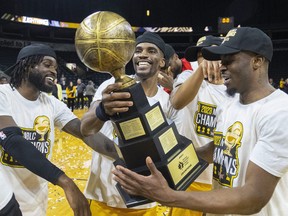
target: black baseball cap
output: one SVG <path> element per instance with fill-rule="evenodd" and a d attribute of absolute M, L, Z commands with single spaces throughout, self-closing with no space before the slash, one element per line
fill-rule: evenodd
<path fill-rule="evenodd" d="M 21 49 L 17 57 L 17 60 L 15 64 L 4 71 L 5 74 L 10 75 L 18 63 L 23 59 L 31 56 L 38 55 L 50 56 L 56 59 L 56 54 L 55 52 L 50 46 L 42 44 L 31 44 Z"/>
<path fill-rule="evenodd" d="M 208 60 L 220 60 L 222 55 L 233 54 L 237 53 L 241 51 L 249 51 L 259 55 L 264 56 L 267 60 L 271 61 L 273 54 L 273 45 L 271 40 L 269 36 L 259 29 L 258 28 L 244 27 L 238 27 L 240 28 L 235 28 L 229 31 L 223 41 L 221 45 L 217 47 L 207 47 L 202 49 L 202 53 L 204 58 Z"/>
<path fill-rule="evenodd" d="M 138 45 L 140 43 L 151 43 L 156 45 L 163 53 L 165 56 L 165 43 L 164 41 L 158 34 L 147 31 L 141 35 L 136 38 L 136 45 Z"/>
<path fill-rule="evenodd" d="M 189 61 L 197 61 L 197 54 L 203 47 L 218 46 L 220 45 L 223 39 L 219 38 L 221 37 L 217 37 L 210 35 L 206 36 L 204 36 L 200 38 L 195 46 L 191 46 L 186 49 L 185 52 L 185 59 Z"/>

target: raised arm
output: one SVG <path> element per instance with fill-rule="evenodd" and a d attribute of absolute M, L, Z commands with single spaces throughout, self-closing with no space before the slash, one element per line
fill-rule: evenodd
<path fill-rule="evenodd" d="M 184 83 L 180 84 L 174 88 L 170 96 L 170 100 L 172 105 L 175 109 L 181 109 L 191 102 L 195 97 L 196 96 L 204 78 L 202 71 L 200 67 L 197 68 L 197 69 Z M 181 73 L 185 73 L 185 70 L 184 72 Z"/>
<path fill-rule="evenodd" d="M 221 75 L 220 74 L 219 65 L 219 61 L 211 61 L 203 60 L 196 70 L 186 81 L 179 85 L 175 87 L 172 92 L 170 98 L 172 105 L 175 109 L 181 109 L 191 102 L 195 97 L 197 94 L 202 83 L 205 77 L 206 78 L 210 81 L 210 82 L 214 80 L 220 80 Z M 184 72 L 181 73 L 185 73 L 185 70 Z"/>

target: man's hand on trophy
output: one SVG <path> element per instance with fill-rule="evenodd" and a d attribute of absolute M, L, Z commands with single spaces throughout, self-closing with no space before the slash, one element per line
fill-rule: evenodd
<path fill-rule="evenodd" d="M 121 88 L 122 83 L 115 83 L 109 85 L 103 90 L 102 95 L 102 104 L 104 108 L 106 114 L 112 116 L 117 113 L 120 113 L 125 112 L 129 110 L 129 107 L 133 106 L 133 102 L 129 99 L 131 96 L 129 92 L 125 92 L 119 91 Z"/>
<path fill-rule="evenodd" d="M 132 195 L 136 195 L 145 197 L 151 200 L 157 201 L 162 204 L 168 204 L 170 201 L 170 195 L 176 192 L 169 187 L 167 182 L 161 173 L 156 167 L 151 158 L 152 157 L 146 157 L 146 164 L 149 169 L 151 174 L 148 176 L 141 175 L 126 168 L 117 164 L 116 168 L 112 172 L 114 175 L 114 180 L 117 181 L 126 192 Z"/>

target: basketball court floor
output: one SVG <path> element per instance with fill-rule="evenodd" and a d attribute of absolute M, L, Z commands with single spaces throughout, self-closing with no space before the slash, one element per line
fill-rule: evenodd
<path fill-rule="evenodd" d="M 89 174 L 89 170 L 91 161 L 92 154 L 92 150 L 79 139 L 72 136 L 62 131 L 61 133 L 57 128 L 55 134 L 55 143 L 52 156 L 52 162 L 64 171 L 69 177 L 71 177 L 83 193 Z M 63 190 L 59 187 L 49 183 L 49 190 L 48 201 L 47 216 L 73 216 L 73 212 L 69 205 L 67 201 Z M 74 114 L 81 118 L 87 110 L 87 108 L 83 110 L 74 110 Z"/>

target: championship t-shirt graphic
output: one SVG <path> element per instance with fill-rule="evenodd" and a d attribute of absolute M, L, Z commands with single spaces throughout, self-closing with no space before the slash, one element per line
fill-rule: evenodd
<path fill-rule="evenodd" d="M 38 116 L 34 121 L 33 128 L 21 128 L 23 135 L 24 138 L 28 141 L 30 141 L 46 158 L 49 155 L 51 146 L 51 142 L 49 138 L 50 131 L 51 131 L 49 118 L 46 116 Z M 1 162 L 2 164 L 13 167 L 19 167 L 17 168 L 23 167 L 21 164 L 5 151 L 2 148 Z"/>
<path fill-rule="evenodd" d="M 223 133 L 215 131 L 214 136 L 214 144 L 215 146 L 213 158 L 214 165 L 213 172 L 213 176 L 214 180 L 218 181 L 221 185 L 229 187 L 233 187 L 233 181 L 238 175 L 239 167 L 238 152 L 238 148 L 241 147 L 241 142 L 243 135 L 243 127 L 242 123 L 237 121 L 230 126 L 227 131 L 225 136 L 223 136 Z"/>
<path fill-rule="evenodd" d="M 195 113 L 194 117 L 195 131 L 197 134 L 197 135 L 206 137 L 212 139 L 213 137 L 213 133 L 216 126 L 216 105 L 214 105 L 206 103 L 199 101 L 197 110 Z"/>

